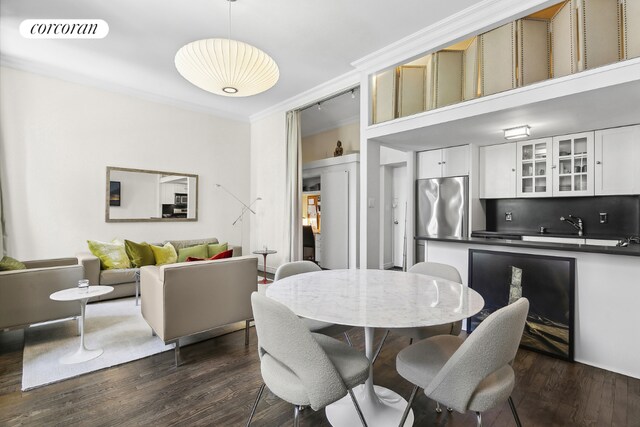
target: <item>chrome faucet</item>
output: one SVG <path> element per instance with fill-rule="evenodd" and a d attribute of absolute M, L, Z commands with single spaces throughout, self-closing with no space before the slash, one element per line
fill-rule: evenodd
<path fill-rule="evenodd" d="M 578 230 L 578 236 L 583 236 L 583 223 L 582 219 L 578 217 L 574 217 L 573 215 L 569 215 L 567 219 L 561 215 L 560 220 L 568 223 Z"/>

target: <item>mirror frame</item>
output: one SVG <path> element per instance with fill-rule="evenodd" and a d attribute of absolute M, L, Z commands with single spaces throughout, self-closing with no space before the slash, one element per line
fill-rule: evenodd
<path fill-rule="evenodd" d="M 197 174 L 192 174 L 172 172 L 153 170 L 139 169 L 107 166 L 106 173 L 105 222 L 109 223 L 122 222 L 191 222 L 198 221 L 198 211 L 199 203 L 198 199 L 199 193 L 199 178 Z M 111 171 L 117 171 L 132 172 L 167 175 L 174 175 L 188 177 L 196 179 L 195 198 L 196 196 L 195 207 L 195 218 L 140 218 L 118 219 L 112 219 L 109 214 L 110 204 L 110 179 Z"/>

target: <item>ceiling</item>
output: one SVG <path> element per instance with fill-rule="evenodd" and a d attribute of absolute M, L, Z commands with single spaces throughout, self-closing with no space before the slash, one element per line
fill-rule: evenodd
<path fill-rule="evenodd" d="M 384 0 L 268 0 L 239 0 L 232 5 L 232 38 L 252 44 L 272 56 L 280 67 L 280 79 L 274 88 L 256 96 L 245 98 L 231 98 L 214 95 L 195 87 L 180 76 L 174 66 L 174 55 L 185 43 L 204 38 L 226 37 L 228 28 L 228 2 L 224 0 L 81 0 L 1 0 L 0 5 L 0 52 L 3 62 L 21 68 L 37 70 L 70 80 L 77 80 L 122 90 L 128 90 L 219 114 L 245 119 L 280 102 L 352 70 L 351 62 L 474 4 L 474 0 L 441 1 L 433 0 L 406 0 L 395 2 Z M 81 18 L 104 19 L 110 28 L 107 38 L 96 40 L 37 40 L 20 37 L 18 29 L 21 20 L 35 18 Z"/>
<path fill-rule="evenodd" d="M 354 88 L 353 92 L 349 91 L 341 95 L 310 105 L 301 112 L 301 129 L 302 137 L 313 135 L 342 126 L 359 121 L 360 101 L 360 92 L 359 88 Z"/>

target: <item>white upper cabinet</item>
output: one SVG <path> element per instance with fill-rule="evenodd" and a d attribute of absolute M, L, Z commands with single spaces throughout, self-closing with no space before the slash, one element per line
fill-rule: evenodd
<path fill-rule="evenodd" d="M 516 143 L 508 143 L 504 144 L 494 145 L 480 147 L 479 152 L 480 185 L 479 194 L 479 198 L 512 198 L 516 197 Z"/>
<path fill-rule="evenodd" d="M 517 142 L 517 197 L 547 197 L 552 195 L 552 138 L 546 138 L 544 139 Z"/>
<path fill-rule="evenodd" d="M 553 137 L 553 196 L 590 196 L 594 195 L 593 171 L 594 163 L 594 132 L 587 132 L 555 137 Z"/>
<path fill-rule="evenodd" d="M 469 175 L 469 146 L 466 145 L 435 150 L 424 151 L 418 153 L 418 179 L 434 178 Z"/>
<path fill-rule="evenodd" d="M 602 195 L 640 194 L 640 125 L 603 130 L 595 132 L 595 195 Z"/>

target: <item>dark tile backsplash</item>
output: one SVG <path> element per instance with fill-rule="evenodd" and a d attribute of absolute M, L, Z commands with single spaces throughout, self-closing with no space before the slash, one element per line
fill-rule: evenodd
<path fill-rule="evenodd" d="M 574 215 L 583 219 L 585 235 L 590 235 L 614 237 L 627 237 L 633 235 L 640 235 L 640 196 L 599 196 L 597 197 L 535 198 L 527 199 L 489 199 L 485 200 L 487 230 L 502 232 L 525 232 L 537 233 L 541 226 L 545 227 L 548 234 L 577 234 L 576 229 L 558 219 L 562 216 Z M 606 212 L 608 216 L 608 222 L 604 224 L 599 224 L 599 216 L 600 212 Z M 505 212 L 512 212 L 512 221 L 505 221 Z"/>

